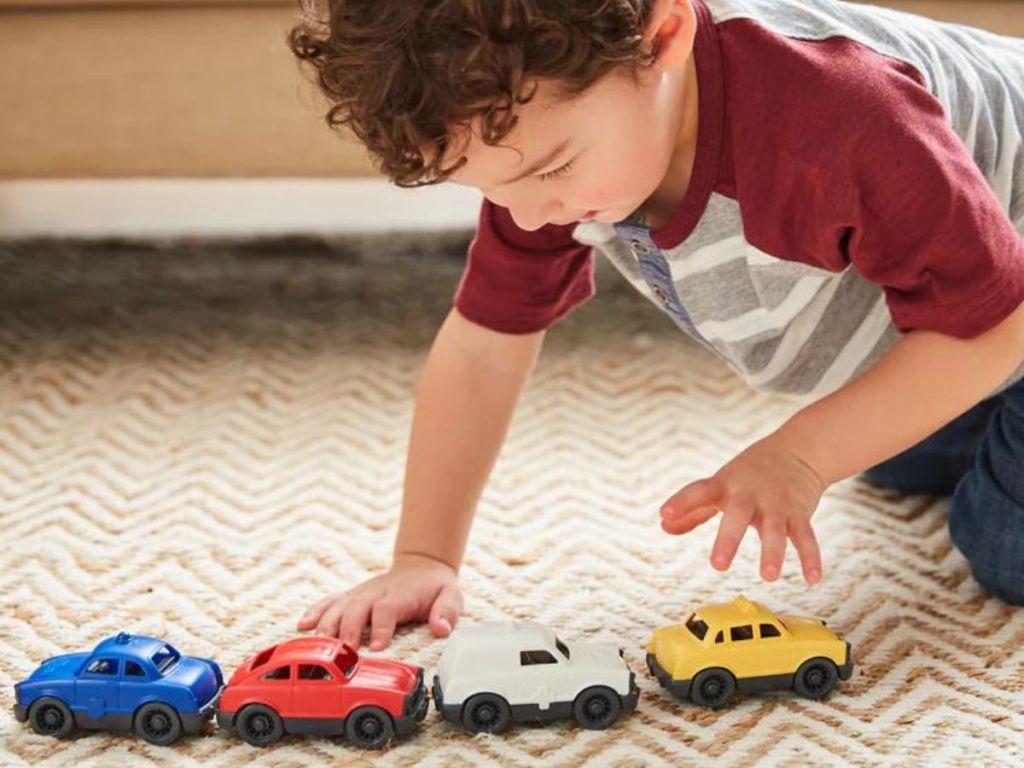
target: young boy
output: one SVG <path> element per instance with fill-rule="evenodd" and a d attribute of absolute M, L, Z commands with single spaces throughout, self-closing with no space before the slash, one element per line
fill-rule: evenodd
<path fill-rule="evenodd" d="M 877 483 L 908 492 L 951 493 L 950 532 L 983 588 L 1009 602 L 1024 604 L 1024 279 L 1024 42 L 839 0 L 332 0 L 330 24 L 293 30 L 292 49 L 315 68 L 333 106 L 327 121 L 352 128 L 396 184 L 452 182 L 478 187 L 486 197 L 464 276 L 425 366 L 413 421 L 400 526 L 391 570 L 317 604 L 298 625 L 358 643 L 368 625 L 372 649 L 384 648 L 400 623 L 426 619 L 437 636 L 450 632 L 463 605 L 457 579 L 474 509 L 548 328 L 593 294 L 593 251 L 598 250 L 683 330 L 725 360 L 755 388 L 800 397 L 805 407 L 775 432 L 742 452 L 714 475 L 683 486 L 660 510 L 663 530 L 680 535 L 722 513 L 710 563 L 728 569 L 748 526 L 760 534 L 762 578 L 778 579 L 788 538 L 796 548 L 808 584 L 821 580 L 821 557 L 810 519 L 826 487 L 865 470 Z"/>

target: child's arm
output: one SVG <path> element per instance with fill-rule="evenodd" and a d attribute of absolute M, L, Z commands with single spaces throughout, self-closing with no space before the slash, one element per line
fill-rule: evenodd
<path fill-rule="evenodd" d="M 390 570 L 349 590 L 329 596 L 306 613 L 299 622 L 299 630 L 313 629 L 358 644 L 367 625 L 371 626 L 371 649 L 384 648 L 390 641 L 398 624 L 425 619 L 437 635 L 448 635 L 462 607 L 457 577 L 476 504 L 504 439 L 516 403 L 533 370 L 545 332 L 520 335 L 500 334 L 473 323 L 453 309 L 438 333 L 424 369 L 416 402 L 406 471 L 402 514 Z"/>
<path fill-rule="evenodd" d="M 906 450 L 986 397 L 1010 377 L 1024 360 L 1024 308 L 1022 304 L 1005 320 L 973 339 L 961 339 L 925 330 L 912 331 L 899 340 L 875 365 L 844 387 L 798 412 L 778 430 L 746 450 L 712 477 L 689 484 L 669 500 L 662 509 L 662 526 L 673 535 L 687 532 L 724 510 L 711 557 L 713 566 L 721 570 L 730 566 L 748 524 L 756 528 L 762 540 L 761 573 L 769 581 L 780 574 L 787 536 L 793 541 L 802 561 L 805 577 L 811 584 L 821 577 L 820 553 L 809 521 L 825 487 Z"/>

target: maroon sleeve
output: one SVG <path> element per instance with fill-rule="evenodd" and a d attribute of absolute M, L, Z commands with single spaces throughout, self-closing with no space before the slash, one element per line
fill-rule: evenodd
<path fill-rule="evenodd" d="M 741 113 L 737 125 L 747 125 L 757 139 L 744 142 L 734 134 L 732 144 L 735 183 L 751 243 L 769 253 L 838 271 L 851 265 L 883 288 L 895 325 L 902 331 L 928 329 L 963 338 L 972 338 L 1000 322 L 1024 301 L 1024 242 L 963 142 L 951 128 L 941 103 L 930 93 L 916 69 L 842 37 L 816 42 L 772 39 L 770 31 L 734 27 L 732 46 L 743 45 L 745 55 L 764 67 L 744 81 L 739 72 L 729 84 L 745 91 L 729 99 Z M 769 104 L 775 109 L 771 121 L 762 117 Z"/>
<path fill-rule="evenodd" d="M 557 226 L 549 225 L 532 232 L 522 230 L 514 222 L 508 210 L 485 200 L 481 209 L 477 233 L 470 246 L 465 270 L 453 302 L 459 312 L 473 322 L 499 332 L 517 334 L 529 333 L 546 329 L 590 298 L 594 292 L 594 274 L 592 249 L 573 240 L 572 235 L 575 225 Z"/>

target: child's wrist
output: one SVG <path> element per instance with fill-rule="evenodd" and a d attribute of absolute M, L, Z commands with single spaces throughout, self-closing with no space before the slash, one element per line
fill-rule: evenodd
<path fill-rule="evenodd" d="M 392 568 L 404 565 L 429 565 L 442 566 L 450 570 L 456 575 L 458 572 L 458 564 L 454 564 L 442 557 L 419 550 L 395 550 L 393 557 Z"/>

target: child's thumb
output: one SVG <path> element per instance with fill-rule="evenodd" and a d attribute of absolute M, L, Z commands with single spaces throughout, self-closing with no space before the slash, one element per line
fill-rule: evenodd
<path fill-rule="evenodd" d="M 447 637 L 455 627 L 458 617 L 462 610 L 462 599 L 460 591 L 456 588 L 451 586 L 445 586 L 440 590 L 431 608 L 429 619 L 429 626 L 437 637 Z"/>

